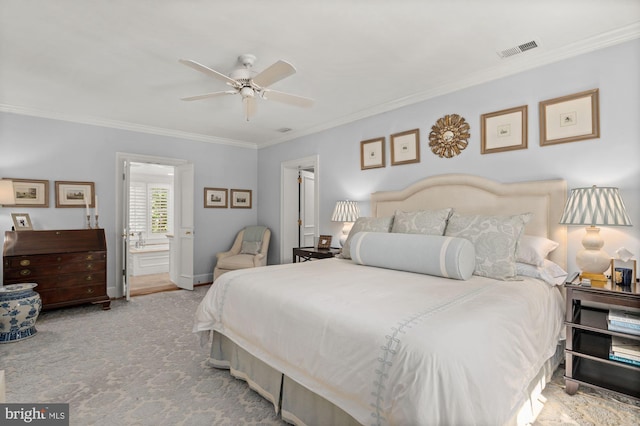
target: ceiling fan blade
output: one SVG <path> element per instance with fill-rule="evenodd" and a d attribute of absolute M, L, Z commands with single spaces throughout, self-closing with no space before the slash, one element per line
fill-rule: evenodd
<path fill-rule="evenodd" d="M 296 73 L 296 69 L 292 65 L 287 62 L 280 60 L 259 73 L 252 79 L 253 83 L 262 88 L 267 87 L 276 82 Z"/>
<path fill-rule="evenodd" d="M 295 106 L 304 107 L 311 107 L 315 101 L 312 99 L 300 96 L 272 90 L 264 90 L 263 95 L 263 99 L 271 100 L 288 104 Z"/>
<path fill-rule="evenodd" d="M 191 101 L 203 99 L 216 97 L 231 94 L 235 94 L 239 92 L 235 91 L 221 91 L 219 92 L 214 92 L 206 94 L 198 95 L 189 97 L 181 98 L 181 100 L 187 101 Z"/>
<path fill-rule="evenodd" d="M 243 106 L 245 114 L 246 121 L 250 121 L 248 120 L 255 115 L 256 111 L 257 104 L 256 103 L 255 97 L 248 97 L 248 96 L 243 98 Z"/>
<path fill-rule="evenodd" d="M 223 74 L 192 60 L 188 60 L 180 59 L 179 62 L 196 70 L 211 76 L 220 80 L 226 83 L 235 87 L 239 85 L 237 81 Z"/>

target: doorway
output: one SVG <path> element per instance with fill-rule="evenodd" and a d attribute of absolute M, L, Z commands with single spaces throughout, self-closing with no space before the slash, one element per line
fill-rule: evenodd
<path fill-rule="evenodd" d="M 281 163 L 281 242 L 280 263 L 293 263 L 292 249 L 301 246 L 313 246 L 315 237 L 319 236 L 319 226 L 317 222 L 319 215 L 319 159 L 317 155 Z"/>
<path fill-rule="evenodd" d="M 162 288 L 168 286 L 193 290 L 193 271 L 194 171 L 193 164 L 185 160 L 123 153 L 117 153 L 116 196 L 116 228 L 121 230 L 121 244 L 116 245 L 116 271 L 118 296 L 124 296 L 128 301 L 133 292 L 132 285 L 137 279 L 139 286 Z M 134 294 L 147 294 L 150 290 L 135 290 Z M 161 179 L 148 176 L 164 174 Z M 145 277 L 136 279 L 136 275 Z"/>

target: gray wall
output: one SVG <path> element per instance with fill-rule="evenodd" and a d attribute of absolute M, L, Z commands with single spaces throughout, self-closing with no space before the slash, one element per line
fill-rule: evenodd
<path fill-rule="evenodd" d="M 194 271 L 196 282 L 210 280 L 216 252 L 229 249 L 238 230 L 247 225 L 256 224 L 257 206 L 250 209 L 203 209 L 203 187 L 235 188 L 256 190 L 257 174 L 257 150 L 189 140 L 6 113 L 0 114 L 0 177 L 49 180 L 50 208 L 0 207 L 0 230 L 12 229 L 11 212 L 28 212 L 35 229 L 77 229 L 85 226 L 84 208 L 55 208 L 54 181 L 93 181 L 100 201 L 100 225 L 105 229 L 108 247 L 108 286 L 110 295 L 116 295 L 115 266 L 115 247 L 120 241 L 120 230 L 115 230 L 116 153 L 120 152 L 181 159 L 194 163 L 195 175 L 195 224 Z"/>
<path fill-rule="evenodd" d="M 269 256 L 270 263 L 279 263 L 280 225 L 280 162 L 318 154 L 320 159 L 320 232 L 340 236 L 341 225 L 329 221 L 336 199 L 360 200 L 364 216 L 369 213 L 369 194 L 376 191 L 400 189 L 425 177 L 445 173 L 469 173 L 504 182 L 559 178 L 567 179 L 569 188 L 595 185 L 619 187 L 634 226 L 630 228 L 603 228 L 601 232 L 605 241 L 604 249 L 611 254 L 622 245 L 640 257 L 640 62 L 640 40 L 635 40 L 446 95 L 288 142 L 259 150 L 258 161 L 259 222 L 272 228 L 274 235 Z M 543 147 L 539 145 L 538 102 L 587 90 L 599 87 L 601 138 Z M 528 150 L 480 155 L 480 115 L 487 113 L 528 104 Z M 463 116 L 471 126 L 469 145 L 459 156 L 449 159 L 436 157 L 428 147 L 428 134 L 437 119 L 453 112 Z M 389 134 L 420 128 L 421 147 L 421 162 L 416 164 L 390 166 Z M 360 171 L 360 141 L 382 136 L 386 137 L 387 167 Z M 575 253 L 580 249 L 584 228 L 569 227 L 569 268 L 575 272 Z"/>

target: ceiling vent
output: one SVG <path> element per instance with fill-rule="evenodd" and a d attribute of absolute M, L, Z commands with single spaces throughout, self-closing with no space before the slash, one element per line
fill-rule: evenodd
<path fill-rule="evenodd" d="M 278 132 L 285 133 L 292 131 L 292 129 L 290 128 L 285 127 L 283 128 L 277 129 Z"/>
<path fill-rule="evenodd" d="M 540 43 L 535 40 L 531 40 L 531 41 L 521 44 L 517 46 L 505 49 L 497 52 L 498 56 L 503 59 L 540 47 Z"/>

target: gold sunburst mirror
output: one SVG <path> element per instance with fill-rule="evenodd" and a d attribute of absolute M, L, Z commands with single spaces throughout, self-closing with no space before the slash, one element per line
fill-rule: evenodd
<path fill-rule="evenodd" d="M 429 135 L 429 145 L 433 153 L 440 157 L 451 158 L 459 154 L 466 148 L 468 144 L 467 140 L 470 136 L 469 132 L 470 126 L 465 119 L 457 114 L 451 114 L 438 119 L 436 123 L 432 126 L 432 129 Z"/>

